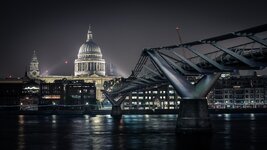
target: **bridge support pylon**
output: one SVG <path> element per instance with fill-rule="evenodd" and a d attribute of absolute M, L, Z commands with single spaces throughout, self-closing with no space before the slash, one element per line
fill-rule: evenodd
<path fill-rule="evenodd" d="M 162 72 L 182 99 L 180 102 L 179 111 L 176 127 L 176 133 L 181 134 L 179 133 L 185 134 L 190 133 L 188 134 L 195 133 L 210 133 L 211 129 L 211 122 L 209 116 L 207 103 L 206 96 L 209 92 L 220 76 L 220 73 L 206 74 L 202 75 L 202 77 L 196 84 L 192 84 L 182 75 L 178 72 L 173 69 L 157 51 L 151 50 L 145 50 L 146 54 L 148 54 L 152 60 Z"/>
<path fill-rule="evenodd" d="M 179 112 L 176 125 L 176 133 L 180 134 L 195 133 L 210 133 L 212 128 L 211 121 L 209 117 L 207 101 L 206 99 L 185 99 L 180 101 L 180 105 Z"/>
<path fill-rule="evenodd" d="M 114 105 L 113 107 L 112 105 L 111 115 L 112 117 L 117 118 L 121 118 L 122 116 L 122 111 L 121 106 Z"/>
<path fill-rule="evenodd" d="M 111 116 L 114 118 L 121 118 L 122 116 L 122 112 L 121 105 L 122 103 L 125 99 L 126 95 L 122 95 L 118 96 L 118 95 L 116 96 L 117 100 L 115 100 L 115 98 L 111 96 L 105 91 L 103 91 L 103 93 L 110 102 L 112 105 Z"/>

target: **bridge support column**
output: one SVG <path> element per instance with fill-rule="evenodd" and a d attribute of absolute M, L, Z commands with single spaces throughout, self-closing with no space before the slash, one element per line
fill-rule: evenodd
<path fill-rule="evenodd" d="M 122 116 L 122 112 L 121 105 L 123 101 L 124 101 L 126 96 L 125 94 L 120 96 L 117 95 L 117 100 L 115 100 L 115 98 L 110 96 L 106 91 L 103 91 L 103 93 L 106 97 L 111 103 L 112 105 L 111 116 L 114 118 L 121 118 Z"/>
<path fill-rule="evenodd" d="M 179 110 L 179 112 L 176 125 L 176 132 L 177 134 L 204 133 L 210 133 L 212 130 L 211 122 L 209 117 L 207 101 L 206 99 L 183 99 L 185 100 L 181 100 Z"/>
<path fill-rule="evenodd" d="M 121 118 L 122 116 L 122 110 L 120 106 L 114 105 L 113 107 L 112 105 L 111 115 L 112 117 L 117 118 Z"/>
<path fill-rule="evenodd" d="M 152 60 L 162 72 L 171 84 L 176 91 L 182 98 L 179 109 L 178 119 L 176 125 L 176 133 L 195 133 L 199 132 L 210 133 L 211 129 L 211 123 L 208 112 L 207 100 L 205 98 L 208 93 L 214 85 L 219 77 L 220 77 L 220 73 L 206 74 L 196 83 L 192 84 L 181 74 L 172 68 L 158 52 L 153 50 L 145 50 L 144 52 L 149 55 Z"/>

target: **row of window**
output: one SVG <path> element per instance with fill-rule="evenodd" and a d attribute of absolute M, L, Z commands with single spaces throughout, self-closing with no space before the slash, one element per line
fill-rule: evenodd
<path fill-rule="evenodd" d="M 168 101 L 158 102 L 154 101 L 156 102 L 146 101 L 141 102 L 139 101 L 140 102 L 135 101 L 129 102 L 130 101 L 126 101 L 122 104 L 127 105 L 131 105 L 129 104 L 136 105 L 143 105 L 141 104 L 150 105 L 155 105 L 159 104 L 164 105 L 175 105 L 175 103 L 179 105 L 180 103 L 180 101 L 175 101 L 177 102 L 173 101 Z"/>
<path fill-rule="evenodd" d="M 209 103 L 216 104 L 222 104 L 226 103 L 227 104 L 228 103 L 241 104 L 245 104 L 260 103 L 267 103 L 267 101 L 261 100 L 234 100 L 236 101 L 232 100 L 217 100 L 216 102 L 216 100 L 212 102 Z"/>
<path fill-rule="evenodd" d="M 246 89 L 232 90 L 222 90 L 224 89 L 220 90 L 217 89 L 213 92 L 216 94 L 231 93 L 235 92 L 233 93 L 237 94 L 252 93 L 264 93 L 264 89 L 254 89 L 256 90 L 252 89 Z"/>
<path fill-rule="evenodd" d="M 152 108 L 149 107 L 138 107 L 139 110 L 148 110 Z M 175 109 L 175 107 L 171 106 L 169 107 L 164 107 L 160 109 Z M 130 107 L 124 107 L 124 110 L 128 110 L 132 108 Z"/>
<path fill-rule="evenodd" d="M 159 91 L 152 91 L 138 92 L 134 91 L 136 92 L 132 92 L 132 94 L 145 94 L 143 93 L 148 94 L 156 94 L 161 93 L 159 94 L 164 94 L 167 92 L 163 90 Z M 169 94 L 173 94 L 176 92 L 173 90 L 169 90 Z"/>
<path fill-rule="evenodd" d="M 76 67 L 77 67 L 77 71 L 105 71 L 105 65 L 104 63 L 90 62 L 88 63 L 78 63 Z"/>
<path fill-rule="evenodd" d="M 131 99 L 136 100 L 136 99 L 143 100 L 143 99 L 148 100 L 155 99 L 155 96 L 132 96 Z M 160 96 L 157 98 L 161 99 L 159 100 L 166 99 L 166 96 Z M 169 96 L 169 99 L 175 99 L 175 96 Z M 126 99 L 129 99 L 129 96 L 127 96 Z"/>
<path fill-rule="evenodd" d="M 232 98 L 240 99 L 249 98 L 264 98 L 264 95 L 260 94 L 262 95 L 256 94 L 258 95 L 253 96 L 255 95 L 223 95 L 225 96 L 221 95 L 215 95 L 210 98 L 214 99 L 212 98 L 217 99 L 222 99 L 227 98 L 225 99 Z"/>

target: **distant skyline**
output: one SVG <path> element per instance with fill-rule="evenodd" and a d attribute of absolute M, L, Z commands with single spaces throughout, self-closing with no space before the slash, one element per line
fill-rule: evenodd
<path fill-rule="evenodd" d="M 166 0 L 162 1 L 152 0 L 141 1 L 141 0 L 130 1 L 104 0 L 91 1 L 87 0 L 59 1 L 46 0 L 42 1 L 33 1 L 29 0 L 21 1 L 11 1 L 1 4 L 0 9 L 1 22 L 0 27 L 0 38 L 1 42 L 0 49 L 1 53 L 0 58 L 0 77 L 7 77 L 11 75 L 14 77 L 19 77 L 24 75 L 25 67 L 29 65 L 34 50 L 35 50 L 40 64 L 41 73 L 44 73 L 47 69 L 49 74 L 60 75 L 73 75 L 74 69 L 74 59 L 77 58 L 78 51 L 83 42 L 85 42 L 89 24 L 92 25 L 93 36 L 94 40 L 100 47 L 106 61 L 114 64 L 124 76 L 128 76 L 135 65 L 143 49 L 146 48 L 177 44 L 177 34 L 175 28 L 179 25 L 181 35 L 184 42 L 188 42 L 206 38 L 267 23 L 267 13 L 266 8 L 267 4 L 264 0 L 242 1 L 243 0 L 195 1 L 190 0 L 184 1 L 172 1 Z"/>

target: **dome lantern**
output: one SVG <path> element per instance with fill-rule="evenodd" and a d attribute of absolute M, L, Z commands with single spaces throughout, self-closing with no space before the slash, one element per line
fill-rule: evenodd
<path fill-rule="evenodd" d="M 89 25 L 89 27 L 87 35 L 87 40 L 85 41 L 89 41 L 93 39 L 93 37 L 91 29 L 91 25 Z"/>

